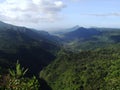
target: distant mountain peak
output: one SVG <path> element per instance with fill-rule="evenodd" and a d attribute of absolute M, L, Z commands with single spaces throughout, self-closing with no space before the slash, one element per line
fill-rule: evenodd
<path fill-rule="evenodd" d="M 80 27 L 81 26 L 77 25 L 71 28 L 73 31 L 80 28 Z"/>
<path fill-rule="evenodd" d="M 74 26 L 74 28 L 81 28 L 79 27 L 81 26 L 78 25 Z"/>
<path fill-rule="evenodd" d="M 71 41 L 71 40 L 81 40 L 82 39 L 82 40 L 86 40 L 92 38 L 93 36 L 96 36 L 96 35 L 101 35 L 101 32 L 96 29 L 93 28 L 84 28 L 84 27 L 79 27 L 79 28 L 76 28 L 76 27 L 72 29 L 72 31 L 64 34 L 64 37 L 63 38 L 64 38 L 64 40 L 66 40 L 66 41 Z M 77 26 L 78 27 L 78 26 Z"/>

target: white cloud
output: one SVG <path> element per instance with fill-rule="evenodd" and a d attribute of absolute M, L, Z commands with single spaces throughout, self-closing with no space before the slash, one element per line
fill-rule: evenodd
<path fill-rule="evenodd" d="M 54 21 L 60 18 L 61 17 L 59 12 L 64 8 L 65 8 L 65 5 L 62 0 L 35 0 L 5 0 L 4 2 L 0 3 L 0 20 L 16 24 L 19 23 L 19 24 L 26 23 L 36 23 L 49 22 Z"/>

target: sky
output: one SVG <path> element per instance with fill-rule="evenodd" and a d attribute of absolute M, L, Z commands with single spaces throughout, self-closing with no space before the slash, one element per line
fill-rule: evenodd
<path fill-rule="evenodd" d="M 20 26 L 23 26 L 38 29 L 48 29 L 48 30 L 73 27 L 73 26 L 78 25 L 84 27 L 103 27 L 120 28 L 120 0 L 0 0 L 0 21 Z"/>

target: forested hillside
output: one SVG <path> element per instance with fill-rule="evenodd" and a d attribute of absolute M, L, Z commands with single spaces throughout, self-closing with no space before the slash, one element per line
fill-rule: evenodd
<path fill-rule="evenodd" d="M 51 61 L 55 59 L 55 54 L 59 49 L 59 44 L 57 42 L 57 38 L 56 38 L 48 33 L 43 31 L 39 31 L 32 29 L 10 25 L 2 22 L 0 22 L 0 66 L 4 68 L 8 68 L 14 66 L 14 65 L 18 59 L 19 61 L 24 67 L 29 68 L 28 74 L 29 73 L 34 74 L 38 74 L 39 72 L 43 67 L 48 65 Z"/>
<path fill-rule="evenodd" d="M 62 51 L 58 54 L 58 58 L 53 62 L 41 71 L 40 76 L 41 78 L 45 79 L 52 88 L 52 90 L 120 90 L 120 49 L 119 47 L 115 48 L 109 47 L 110 48 L 98 49 L 97 49 L 93 51 L 83 51 L 78 53 L 74 53 L 70 52 Z"/>

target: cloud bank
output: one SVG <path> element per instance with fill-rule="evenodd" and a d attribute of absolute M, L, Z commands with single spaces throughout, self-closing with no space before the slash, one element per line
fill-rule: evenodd
<path fill-rule="evenodd" d="M 103 17 L 112 17 L 110 16 L 120 17 L 120 13 L 118 12 L 114 12 L 116 13 L 98 13 L 94 14 L 96 13 L 92 14 L 82 14 L 85 15 L 90 16 Z"/>
<path fill-rule="evenodd" d="M 66 7 L 66 6 L 63 2 L 62 0 L 4 0 L 4 1 L 0 3 L 0 20 L 8 22 L 23 23 L 33 23 L 48 22 L 52 22 L 60 18 L 61 17 L 59 11 L 60 13 L 62 9 Z"/>

